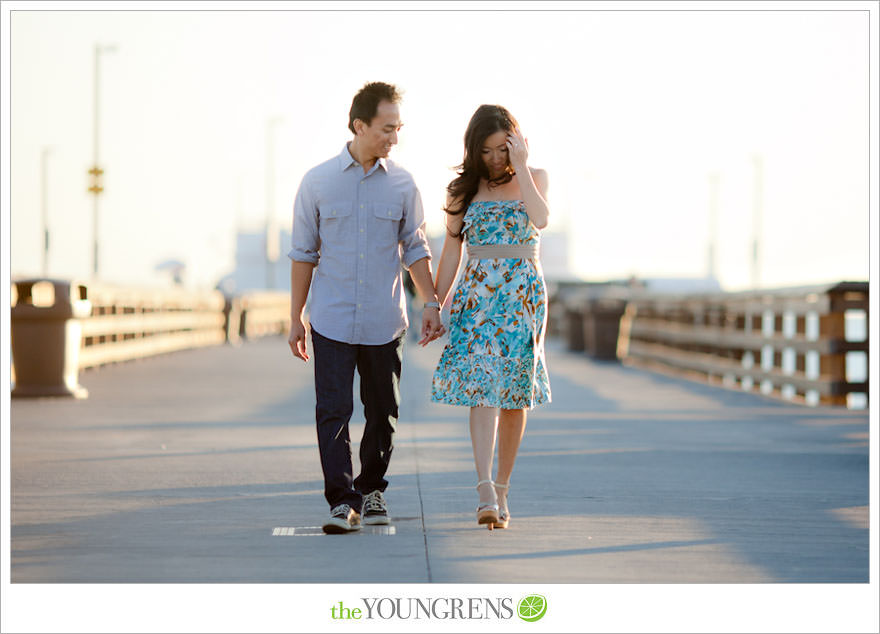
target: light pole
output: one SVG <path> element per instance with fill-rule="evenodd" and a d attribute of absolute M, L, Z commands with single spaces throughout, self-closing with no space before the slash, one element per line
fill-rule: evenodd
<path fill-rule="evenodd" d="M 43 147 L 41 153 L 41 213 L 43 236 L 42 273 L 43 277 L 48 277 L 49 236 L 48 213 L 48 158 L 51 152 L 51 147 Z"/>
<path fill-rule="evenodd" d="M 710 195 L 709 208 L 709 240 L 707 258 L 707 277 L 711 280 L 716 279 L 716 259 L 717 237 L 718 211 L 718 199 L 720 175 L 717 171 L 709 174 Z"/>
<path fill-rule="evenodd" d="M 266 259 L 266 288 L 271 289 L 275 287 L 274 263 L 278 260 L 280 253 L 278 241 L 279 237 L 274 215 L 274 195 L 275 167 L 274 134 L 276 127 L 284 120 L 279 115 L 266 120 L 266 218 L 265 233 L 266 247 L 265 251 Z"/>
<path fill-rule="evenodd" d="M 754 185 L 753 235 L 751 259 L 751 287 L 757 289 L 760 283 L 760 252 L 762 228 L 763 204 L 763 157 L 759 154 L 754 154 L 753 159 L 755 184 Z"/>
<path fill-rule="evenodd" d="M 100 58 L 102 53 L 115 52 L 116 45 L 102 46 L 96 42 L 94 52 L 94 143 L 94 158 L 92 167 L 89 171 L 92 181 L 89 190 L 93 195 L 93 276 L 97 279 L 99 268 L 99 250 L 98 246 L 99 208 L 98 202 L 99 196 L 103 191 L 102 175 L 104 170 L 99 167 L 99 121 L 100 99 Z"/>

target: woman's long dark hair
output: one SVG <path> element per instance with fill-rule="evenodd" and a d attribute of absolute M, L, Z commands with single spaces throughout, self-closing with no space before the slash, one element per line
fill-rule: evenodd
<path fill-rule="evenodd" d="M 464 135 L 464 155 L 462 163 L 455 168 L 459 175 L 448 184 L 447 191 L 454 202 L 443 210 L 452 215 L 457 215 L 465 212 L 478 190 L 481 177 L 488 179 L 489 188 L 511 182 L 515 172 L 509 162 L 503 174 L 495 179 L 489 179 L 489 172 L 481 156 L 483 144 L 489 136 L 499 131 L 511 132 L 518 127 L 516 120 L 507 109 L 498 105 L 481 105 L 472 116 Z"/>

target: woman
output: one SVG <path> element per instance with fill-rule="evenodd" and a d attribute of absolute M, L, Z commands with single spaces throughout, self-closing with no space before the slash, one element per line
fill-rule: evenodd
<path fill-rule="evenodd" d="M 446 217 L 447 233 L 434 283 L 439 301 L 444 304 L 458 272 L 463 241 L 467 241 L 468 259 L 452 301 L 448 341 L 433 377 L 432 401 L 470 407 L 470 430 L 478 481 L 479 505 L 477 509 L 477 522 L 492 528 L 507 528 L 510 520 L 507 498 L 512 470 L 525 427 L 527 410 L 550 400 L 550 388 L 544 362 L 543 346 L 546 323 L 546 291 L 538 256 L 539 230 L 548 225 L 547 172 L 527 167 L 528 147 L 513 116 L 502 106 L 482 105 L 475 112 L 466 130 L 464 156 L 456 178 L 447 186 Z M 498 466 L 495 482 L 491 477 L 497 430 Z"/>

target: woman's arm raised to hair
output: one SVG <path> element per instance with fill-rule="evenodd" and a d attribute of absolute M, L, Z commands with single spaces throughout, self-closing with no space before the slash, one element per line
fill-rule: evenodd
<path fill-rule="evenodd" d="M 548 187 L 548 178 L 546 170 L 534 168 L 528 168 L 523 172 L 517 170 L 522 199 L 526 207 L 526 211 L 533 224 L 539 229 L 544 229 L 547 225 L 549 214 L 549 207 L 546 199 Z"/>
<path fill-rule="evenodd" d="M 549 215 L 547 199 L 548 180 L 546 170 L 527 168 L 528 150 L 528 144 L 521 131 L 517 129 L 509 132 L 506 144 L 508 148 L 510 161 L 516 173 L 526 211 L 531 221 L 539 229 L 546 228 Z"/>

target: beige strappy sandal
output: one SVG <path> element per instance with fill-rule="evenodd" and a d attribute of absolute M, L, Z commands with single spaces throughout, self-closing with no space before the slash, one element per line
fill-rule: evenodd
<path fill-rule="evenodd" d="M 492 530 L 499 520 L 499 507 L 497 503 L 486 503 L 478 506 L 476 511 L 477 515 L 477 522 L 481 525 L 486 524 L 489 530 Z M 481 485 L 488 484 L 495 484 L 489 479 L 479 481 L 477 485 L 477 490 Z"/>
<path fill-rule="evenodd" d="M 508 528 L 510 517 L 509 509 L 505 508 L 501 509 L 499 504 L 498 520 L 494 524 L 494 528 L 501 528 L 503 529 Z M 497 490 L 500 489 L 505 489 L 505 502 L 506 502 L 510 484 L 508 483 L 503 484 L 495 482 L 493 484 L 496 490 L 496 497 L 501 498 Z"/>

